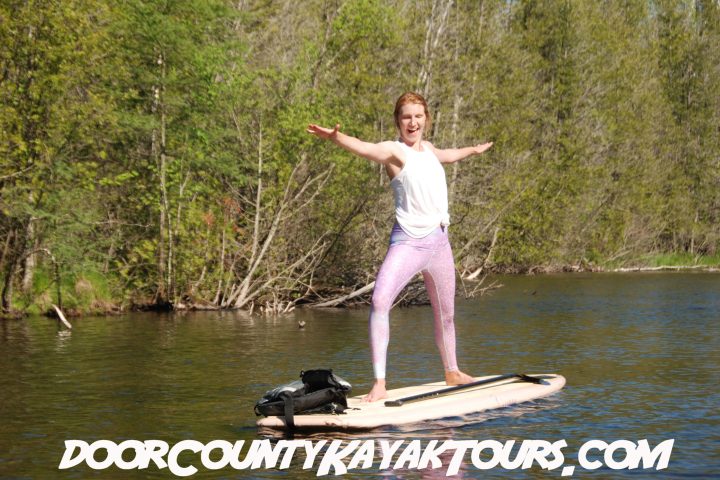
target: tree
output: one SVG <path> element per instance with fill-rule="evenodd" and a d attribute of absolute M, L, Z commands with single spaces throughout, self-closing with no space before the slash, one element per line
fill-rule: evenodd
<path fill-rule="evenodd" d="M 84 209 L 77 209 L 63 199 L 75 197 L 74 192 L 91 190 L 93 177 L 103 151 L 102 127 L 108 119 L 103 96 L 96 91 L 92 83 L 94 64 L 106 44 L 95 22 L 106 14 L 106 9 L 77 1 L 59 3 L 53 2 L 18 1 L 4 3 L 0 11 L 0 36 L 5 40 L 1 60 L 0 104 L 3 112 L 0 116 L 0 155 L 2 159 L 0 174 L 1 209 L 0 230 L 4 245 L 0 264 L 3 274 L 2 311 L 10 312 L 13 287 L 22 268 L 26 279 L 33 277 L 35 255 L 45 251 L 64 267 L 72 265 L 80 248 L 75 237 L 56 241 L 58 252 L 49 251 L 45 243 L 59 227 L 80 223 L 77 214 Z"/>

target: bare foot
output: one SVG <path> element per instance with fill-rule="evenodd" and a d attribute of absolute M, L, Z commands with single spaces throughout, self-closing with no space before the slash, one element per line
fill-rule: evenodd
<path fill-rule="evenodd" d="M 458 370 L 456 371 L 445 371 L 446 384 L 450 386 L 461 385 L 473 382 L 474 378 Z"/>
<path fill-rule="evenodd" d="M 376 379 L 376 380 L 371 390 L 367 395 L 363 397 L 363 401 L 368 403 L 377 401 L 388 397 L 385 380 L 383 379 Z"/>

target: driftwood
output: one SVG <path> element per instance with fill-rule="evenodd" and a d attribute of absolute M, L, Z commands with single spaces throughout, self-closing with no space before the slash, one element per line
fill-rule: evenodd
<path fill-rule="evenodd" d="M 392 307 L 393 308 L 399 305 L 405 306 L 420 305 L 426 305 L 430 303 L 430 299 L 424 281 L 420 275 L 418 275 L 406 285 L 395 300 Z M 336 307 L 365 294 L 371 291 L 375 285 L 374 281 L 348 294 L 329 300 L 323 302 L 305 305 L 311 308 L 327 308 Z M 484 289 L 499 288 L 494 284 Z"/>
<path fill-rule="evenodd" d="M 496 227 L 494 231 L 493 238 L 490 247 L 486 256 L 481 266 L 475 271 L 466 277 L 467 280 L 475 280 L 486 268 L 490 260 L 495 246 L 497 241 L 499 231 L 499 227 Z"/>
<path fill-rule="evenodd" d="M 468 299 L 473 298 L 479 295 L 481 296 L 492 290 L 501 288 L 504 286 L 494 279 L 489 285 L 483 286 L 485 281 L 487 278 L 487 273 L 475 284 L 471 290 L 468 289 L 465 283 L 465 279 L 460 277 L 464 298 Z"/>
<path fill-rule="evenodd" d="M 640 272 L 663 271 L 699 270 L 707 271 L 711 272 L 720 271 L 720 268 L 703 265 L 693 265 L 691 266 L 668 266 L 646 267 L 627 267 L 619 268 L 611 270 L 611 272 Z"/>
<path fill-rule="evenodd" d="M 68 329 L 72 329 L 72 326 L 65 317 L 63 313 L 60 309 L 59 307 L 54 304 L 52 304 L 52 306 L 56 312 L 58 316 L 58 317 L 61 321 Z"/>
<path fill-rule="evenodd" d="M 320 303 L 312 304 L 308 305 L 309 307 L 316 308 L 324 308 L 335 307 L 351 299 L 364 294 L 370 291 L 374 288 L 375 280 L 363 287 L 352 292 L 348 294 L 331 300 Z"/>

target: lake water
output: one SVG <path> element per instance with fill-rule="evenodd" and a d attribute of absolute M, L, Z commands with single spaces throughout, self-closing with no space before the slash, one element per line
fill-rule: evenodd
<path fill-rule="evenodd" d="M 718 478 L 720 468 L 720 273 L 654 273 L 650 274 L 582 274 L 496 278 L 504 286 L 480 298 L 457 301 L 458 358 L 462 369 L 476 376 L 516 372 L 556 372 L 567 377 L 567 386 L 558 394 L 530 403 L 463 418 L 453 418 L 402 429 L 386 429 L 354 435 L 312 435 L 306 439 L 375 440 L 421 440 L 422 447 L 434 440 L 529 440 L 566 441 L 565 464 L 576 465 L 575 476 L 653 478 Z M 366 393 L 372 380 L 367 343 L 367 309 L 318 311 L 300 310 L 287 316 L 267 318 L 236 312 L 142 314 L 74 319 L 72 333 L 58 327 L 56 322 L 42 317 L 0 322 L 0 478 L 172 478 L 168 469 L 122 470 L 115 467 L 95 472 L 85 464 L 63 471 L 57 470 L 68 439 L 121 441 L 159 439 L 171 445 L 190 439 L 205 443 L 216 439 L 248 442 L 266 437 L 255 428 L 254 402 L 269 388 L 296 378 L 301 369 L 329 366 L 353 384 L 355 393 Z M 390 388 L 442 379 L 442 369 L 433 340 L 430 306 L 396 309 L 391 316 L 391 340 L 388 367 Z M 669 467 L 664 470 L 611 470 L 605 466 L 591 472 L 578 466 L 578 452 L 584 443 L 595 438 L 606 442 L 647 440 L 652 447 L 674 438 Z M 186 460 L 200 469 L 192 478 L 315 478 L 317 468 L 302 469 L 302 454 L 287 469 L 207 470 L 195 455 Z M 468 455 L 457 476 L 465 478 L 560 478 L 561 469 L 477 470 Z M 351 477 L 444 478 L 446 465 L 436 470 L 380 470 L 375 467 L 348 473 Z"/>

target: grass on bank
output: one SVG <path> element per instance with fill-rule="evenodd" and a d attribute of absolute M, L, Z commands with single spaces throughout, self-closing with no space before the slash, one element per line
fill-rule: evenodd
<path fill-rule="evenodd" d="M 60 284 L 60 293 L 63 311 L 67 314 L 82 314 L 107 313 L 118 310 L 122 304 L 122 293 L 113 280 L 100 272 L 94 271 L 86 271 L 81 273 L 62 276 Z M 40 268 L 35 273 L 31 290 L 26 293 L 19 293 L 13 303 L 14 309 L 30 314 L 44 314 L 52 309 L 52 304 L 58 304 L 58 286 L 51 271 Z"/>
<path fill-rule="evenodd" d="M 674 267 L 720 267 L 720 254 L 712 255 L 693 255 L 689 253 L 665 253 L 661 254 L 650 255 L 641 258 L 641 263 L 651 267 L 661 267 L 665 266 Z"/>
<path fill-rule="evenodd" d="M 670 268 L 678 268 L 715 269 L 720 268 L 720 254 L 710 255 L 695 255 L 685 252 L 676 253 L 670 252 L 663 253 L 652 253 L 630 258 L 620 259 L 604 262 L 598 262 L 604 271 L 609 271 L 627 269 L 656 269 L 665 267 Z"/>

